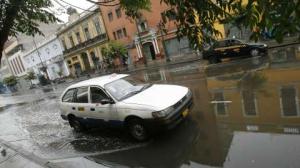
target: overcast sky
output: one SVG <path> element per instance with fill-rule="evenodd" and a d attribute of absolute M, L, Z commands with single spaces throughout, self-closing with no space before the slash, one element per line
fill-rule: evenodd
<path fill-rule="evenodd" d="M 54 6 L 54 7 L 51 8 L 51 12 L 55 12 L 56 16 L 63 21 L 66 22 L 68 21 L 68 16 L 66 12 L 66 8 L 70 7 L 69 3 L 75 6 L 85 9 L 87 9 L 92 6 L 93 6 L 93 4 L 85 0 L 51 0 Z M 84 11 L 78 8 L 74 7 L 79 13 L 83 12 Z"/>

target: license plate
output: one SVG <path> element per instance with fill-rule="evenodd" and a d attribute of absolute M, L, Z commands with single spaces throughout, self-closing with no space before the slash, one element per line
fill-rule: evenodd
<path fill-rule="evenodd" d="M 186 109 L 186 110 L 182 112 L 182 116 L 185 117 L 188 115 L 189 109 Z"/>

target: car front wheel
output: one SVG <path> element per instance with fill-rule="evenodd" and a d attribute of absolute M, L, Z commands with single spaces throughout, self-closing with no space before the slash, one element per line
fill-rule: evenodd
<path fill-rule="evenodd" d="M 129 132 L 133 138 L 139 141 L 144 141 L 148 139 L 148 134 L 147 130 L 142 121 L 143 120 L 137 119 L 133 119 L 129 121 L 128 126 Z"/>
<path fill-rule="evenodd" d="M 257 49 L 252 49 L 250 52 L 251 56 L 254 56 L 252 57 L 257 56 L 259 55 L 259 50 Z"/>

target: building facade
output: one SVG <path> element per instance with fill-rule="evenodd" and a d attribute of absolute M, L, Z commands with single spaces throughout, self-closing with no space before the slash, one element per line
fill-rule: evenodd
<path fill-rule="evenodd" d="M 42 42 L 37 44 L 34 44 L 33 48 L 27 52 L 23 54 L 24 65 L 27 72 L 31 71 L 35 73 L 36 74 L 40 74 L 45 73 L 41 70 L 44 68 L 46 69 L 47 75 L 50 80 L 52 80 L 70 75 L 66 64 L 63 58 L 63 48 L 56 35 L 54 35 L 49 37 L 49 38 Z"/>
<path fill-rule="evenodd" d="M 177 29 L 175 23 L 175 16 L 170 16 L 166 17 L 167 22 L 165 25 L 166 33 L 162 31 L 161 23 L 165 15 L 166 11 L 171 10 L 168 6 L 160 1 L 155 0 L 151 0 L 151 11 L 142 11 L 139 19 L 135 20 L 128 17 L 123 10 L 121 10 L 120 6 L 100 6 L 104 21 L 107 28 L 107 33 L 111 41 L 112 40 L 117 40 L 123 43 L 127 47 L 129 51 L 129 55 L 132 63 L 142 60 L 143 56 L 145 56 L 149 62 L 150 61 L 164 58 L 166 55 L 170 55 L 170 59 L 175 59 L 183 55 L 187 55 L 194 52 L 189 46 L 189 42 L 187 38 L 183 37 L 179 42 L 176 35 Z M 223 33 L 225 28 L 221 27 L 220 31 Z"/>
<path fill-rule="evenodd" d="M 88 10 L 92 10 L 94 12 L 86 12 L 78 14 L 75 9 L 69 8 L 68 12 L 69 16 L 69 22 L 64 25 L 60 29 L 57 33 L 60 41 L 64 49 L 63 55 L 71 74 L 76 76 L 85 72 L 88 72 L 99 68 L 100 63 L 103 59 L 101 53 L 101 48 L 104 47 L 108 39 L 106 33 L 106 31 L 99 8 L 95 6 Z"/>

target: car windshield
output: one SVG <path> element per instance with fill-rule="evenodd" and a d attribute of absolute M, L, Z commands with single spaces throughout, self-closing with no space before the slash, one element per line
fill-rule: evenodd
<path fill-rule="evenodd" d="M 119 101 L 130 97 L 142 91 L 151 86 L 150 84 L 143 84 L 142 81 L 134 78 L 129 77 L 125 77 L 117 80 L 105 85 L 104 87 L 106 91 L 110 93 L 113 97 Z"/>

